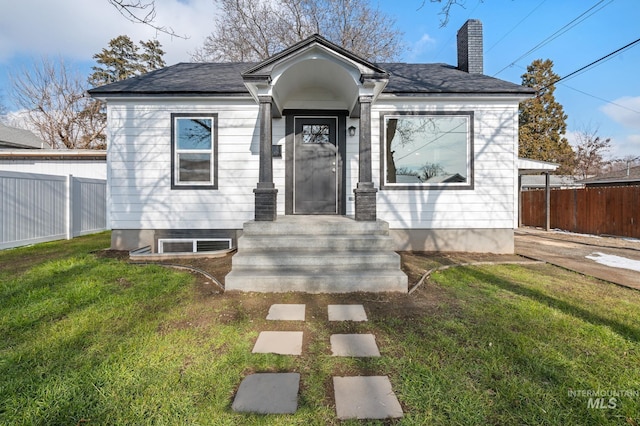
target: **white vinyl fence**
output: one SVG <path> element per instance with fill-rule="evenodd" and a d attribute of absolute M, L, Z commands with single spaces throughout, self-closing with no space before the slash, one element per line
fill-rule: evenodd
<path fill-rule="evenodd" d="M 0 171 L 0 249 L 3 249 L 53 240 L 68 239 L 78 236 L 102 231 L 106 229 L 106 180 L 79 178 L 71 176 L 60 176 Z"/>

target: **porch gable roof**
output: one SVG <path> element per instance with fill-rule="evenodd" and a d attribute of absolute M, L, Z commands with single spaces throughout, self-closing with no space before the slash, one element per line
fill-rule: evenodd
<path fill-rule="evenodd" d="M 299 42 L 263 61 L 256 64 L 242 73 L 243 78 L 254 76 L 260 76 L 271 72 L 276 64 L 283 60 L 293 56 L 315 45 L 321 46 L 337 55 L 341 56 L 358 65 L 359 68 L 368 70 L 370 75 L 378 75 L 383 78 L 388 76 L 386 71 L 345 49 L 329 41 L 318 34 L 315 34 Z"/>

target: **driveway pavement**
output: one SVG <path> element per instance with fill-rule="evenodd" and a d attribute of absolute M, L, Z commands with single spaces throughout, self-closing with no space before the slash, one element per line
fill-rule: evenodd
<path fill-rule="evenodd" d="M 521 228 L 515 231 L 515 248 L 517 254 L 534 259 L 539 260 L 611 282 L 640 290 L 640 241 L 619 238 L 587 236 L 556 231 L 546 232 L 538 229 L 528 228 Z"/>

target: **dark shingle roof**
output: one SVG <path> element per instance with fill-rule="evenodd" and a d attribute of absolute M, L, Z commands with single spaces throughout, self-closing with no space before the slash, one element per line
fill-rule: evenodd
<path fill-rule="evenodd" d="M 419 64 L 397 63 L 385 63 L 380 66 L 390 74 L 389 82 L 383 93 L 409 94 L 416 93 L 492 94 L 531 94 L 536 93 L 533 89 L 495 78 L 480 74 L 470 74 L 447 64 Z"/>
<path fill-rule="evenodd" d="M 89 90 L 91 95 L 126 95 L 165 94 L 169 95 L 190 94 L 249 94 L 243 83 L 241 73 L 253 65 L 253 63 L 178 63 L 178 64 L 150 72 L 142 75 Z"/>
<path fill-rule="evenodd" d="M 136 77 L 89 90 L 92 96 L 192 95 L 244 95 L 249 93 L 243 83 L 242 73 L 252 68 L 257 63 L 239 63 L 180 63 Z M 392 93 L 400 95 L 423 94 L 534 94 L 533 89 L 483 75 L 467 73 L 447 64 L 427 64 L 383 63 L 377 65 L 389 73 L 389 82 L 383 93 Z"/>

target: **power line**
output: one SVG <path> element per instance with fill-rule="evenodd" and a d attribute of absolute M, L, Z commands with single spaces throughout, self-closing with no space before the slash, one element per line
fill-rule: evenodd
<path fill-rule="evenodd" d="M 635 113 L 640 114 L 640 111 L 633 109 L 621 104 L 605 99 L 595 95 L 589 93 L 573 87 L 569 86 L 565 83 L 561 83 L 562 86 L 582 94 L 615 106 Z"/>
<path fill-rule="evenodd" d="M 540 89 L 539 91 L 543 91 L 551 85 L 567 79 L 596 65 L 606 59 L 614 56 L 620 53 L 625 50 L 630 48 L 640 42 L 640 37 L 634 41 L 594 61 L 558 79 L 546 86 Z"/>
<path fill-rule="evenodd" d="M 523 18 L 508 31 L 498 40 L 485 52 L 488 53 L 497 45 L 503 40 L 530 16 L 545 3 L 546 0 L 543 0 L 533 9 Z"/>
<path fill-rule="evenodd" d="M 610 0 L 610 1 L 598 9 L 589 14 L 587 14 L 604 2 L 606 0 L 600 0 L 584 12 L 562 27 L 551 35 L 509 64 L 493 75 L 493 78 L 522 59 L 549 43 L 576 26 L 614 1 Z"/>
<path fill-rule="evenodd" d="M 566 88 L 601 101 L 632 112 L 640 114 L 640 111 L 631 108 L 626 106 L 609 100 L 587 92 L 568 85 L 565 83 L 560 83 L 560 85 Z M 526 71 L 526 68 L 517 64 L 516 66 Z"/>

